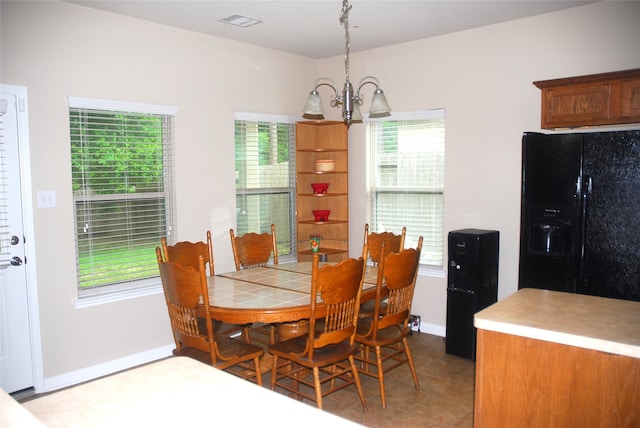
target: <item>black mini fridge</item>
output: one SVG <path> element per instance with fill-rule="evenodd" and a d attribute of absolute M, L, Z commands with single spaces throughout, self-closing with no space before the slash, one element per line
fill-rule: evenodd
<path fill-rule="evenodd" d="M 464 229 L 449 232 L 448 239 L 448 251 L 449 255 L 448 274 L 446 332 L 446 353 L 475 360 L 476 330 L 473 324 L 475 313 L 497 302 L 498 278 L 499 232 L 494 230 L 468 229 Z"/>

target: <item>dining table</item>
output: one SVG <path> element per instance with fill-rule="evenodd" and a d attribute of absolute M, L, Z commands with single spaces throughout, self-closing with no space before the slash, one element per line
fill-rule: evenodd
<path fill-rule="evenodd" d="M 265 266 L 219 274 L 208 277 L 209 310 L 211 318 L 224 322 L 236 324 L 261 323 L 291 323 L 309 318 L 311 299 L 310 295 L 312 262 L 292 262 Z M 361 303 L 375 298 L 377 275 L 377 267 L 367 264 L 361 297 Z M 319 316 L 323 315 L 322 309 L 319 305 Z M 319 263 L 321 267 L 328 263 Z"/>

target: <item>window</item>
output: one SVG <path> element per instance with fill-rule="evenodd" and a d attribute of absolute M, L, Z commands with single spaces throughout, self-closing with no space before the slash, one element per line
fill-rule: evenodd
<path fill-rule="evenodd" d="M 236 189 L 237 235 L 241 235 L 250 232 L 262 233 L 269 232 L 272 222 L 276 227 L 279 260 L 295 259 L 296 232 L 294 219 L 295 199 L 295 119 L 291 118 L 262 115 L 237 114 L 235 124 L 235 155 Z"/>
<path fill-rule="evenodd" d="M 171 107 L 117 102 L 69 97 L 69 107 L 72 177 L 75 225 L 76 258 L 79 298 L 117 292 L 126 293 L 159 284 L 155 249 L 163 236 L 168 236 L 173 224 L 172 171 L 173 118 L 177 110 Z"/>
<path fill-rule="evenodd" d="M 444 164 L 445 132 L 444 109 L 412 114 L 406 118 L 396 115 L 400 119 L 375 121 L 367 123 L 367 145 L 369 153 L 369 197 L 370 201 L 369 222 L 371 231 L 400 233 L 403 226 L 407 227 L 406 247 L 416 247 L 418 236 L 423 236 L 423 247 L 421 257 L 421 264 L 436 268 L 443 268 L 444 229 Z"/>

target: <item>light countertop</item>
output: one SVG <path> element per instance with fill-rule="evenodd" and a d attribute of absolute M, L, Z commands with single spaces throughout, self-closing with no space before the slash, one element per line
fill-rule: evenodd
<path fill-rule="evenodd" d="M 476 314 L 474 324 L 479 329 L 525 337 L 631 357 L 640 358 L 640 302 L 622 300 L 537 289 L 522 289 Z"/>
<path fill-rule="evenodd" d="M 21 405 L 16 400 L 3 390 L 0 389 L 0 427 L 5 428 L 45 428 L 45 425 Z"/>
<path fill-rule="evenodd" d="M 187 426 L 228 426 L 329 427 L 355 427 L 359 425 L 312 406 L 287 397 L 186 357 L 173 357 L 53 393 L 24 403 L 25 408 L 50 428 L 61 427 L 69 428 L 74 427 Z"/>

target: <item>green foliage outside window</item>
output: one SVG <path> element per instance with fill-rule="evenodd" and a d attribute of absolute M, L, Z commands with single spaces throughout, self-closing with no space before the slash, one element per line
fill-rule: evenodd
<path fill-rule="evenodd" d="M 162 236 L 167 236 L 167 207 L 165 181 L 167 151 L 165 147 L 166 117 L 148 114 L 137 114 L 95 110 L 70 109 L 72 185 L 74 198 L 76 229 L 77 263 L 79 288 L 83 289 L 154 277 L 158 275 L 155 249 Z"/>
<path fill-rule="evenodd" d="M 150 115 L 126 115 L 122 113 L 97 112 L 70 116 L 72 133 L 71 138 L 72 183 L 74 192 L 89 192 L 102 195 L 111 194 L 134 193 L 141 191 L 162 191 L 163 173 L 162 118 Z"/>
<path fill-rule="evenodd" d="M 275 124 L 275 127 L 272 123 L 258 122 L 258 129 L 260 164 L 261 166 L 268 165 L 272 163 L 283 163 L 289 161 L 289 142 L 290 126 L 287 124 Z M 274 160 L 273 151 L 274 146 L 276 151 Z"/>

